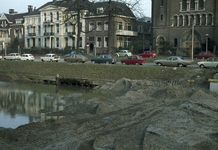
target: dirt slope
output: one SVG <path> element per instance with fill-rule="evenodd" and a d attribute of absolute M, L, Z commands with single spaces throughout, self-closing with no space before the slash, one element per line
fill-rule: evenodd
<path fill-rule="evenodd" d="M 208 89 L 208 83 L 199 79 L 192 86 L 185 80 L 176 80 L 160 82 L 156 82 L 145 80 L 130 80 L 125 78 L 112 83 L 108 83 L 102 86 L 96 88 L 96 90 L 105 90 L 123 93 L 112 99 L 107 99 L 99 97 L 91 99 L 82 104 L 68 107 L 63 111 L 50 114 L 56 116 L 64 116 L 66 117 L 58 120 L 49 120 L 42 122 L 33 123 L 21 126 L 15 129 L 0 129 L 0 141 L 1 149 L 5 150 L 22 149 L 43 149 L 48 150 L 52 149 L 71 150 L 151 150 L 155 149 L 166 150 L 218 150 L 218 105 L 217 101 L 218 95 L 210 92 Z"/>

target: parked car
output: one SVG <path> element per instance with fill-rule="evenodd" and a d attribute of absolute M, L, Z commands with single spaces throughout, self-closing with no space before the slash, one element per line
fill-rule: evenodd
<path fill-rule="evenodd" d="M 131 56 L 133 54 L 128 50 L 122 50 L 114 55 L 116 55 L 118 57 Z"/>
<path fill-rule="evenodd" d="M 46 54 L 45 57 L 42 57 L 40 58 L 42 62 L 47 61 L 54 62 L 58 62 L 60 59 L 60 57 L 55 54 Z"/>
<path fill-rule="evenodd" d="M 4 60 L 18 60 L 20 56 L 20 54 L 18 53 L 10 53 L 6 56 L 4 56 Z"/>
<path fill-rule="evenodd" d="M 208 60 L 198 62 L 199 67 L 202 68 L 211 68 L 215 67 L 218 68 L 218 57 L 211 57 L 207 59 Z"/>
<path fill-rule="evenodd" d="M 155 60 L 154 63 L 158 65 L 156 66 L 163 66 L 161 65 L 166 66 L 171 66 L 186 67 L 187 65 L 191 65 L 191 61 L 184 60 L 184 59 L 178 56 L 171 56 L 166 59 L 160 60 Z"/>
<path fill-rule="evenodd" d="M 143 53 L 139 55 L 143 57 L 155 58 L 156 56 L 156 54 L 154 52 L 150 51 L 146 51 Z"/>
<path fill-rule="evenodd" d="M 200 53 L 193 56 L 195 59 L 206 59 L 210 57 L 216 57 L 213 53 L 209 52 L 200 52 Z"/>
<path fill-rule="evenodd" d="M 101 55 L 97 57 L 91 58 L 91 62 L 94 64 L 95 63 L 102 63 L 111 64 L 109 63 L 113 64 L 116 64 L 117 60 L 118 59 L 108 54 L 104 54 L 102 55 Z"/>
<path fill-rule="evenodd" d="M 126 59 L 121 60 L 121 63 L 125 65 L 126 64 L 131 64 L 140 65 L 138 64 L 143 65 L 141 64 L 146 63 L 146 59 L 142 59 L 139 55 L 131 55 L 133 56 L 128 56 L 128 58 Z"/>
<path fill-rule="evenodd" d="M 103 50 L 100 52 L 96 53 L 97 56 L 105 54 L 108 54 L 108 50 Z"/>
<path fill-rule="evenodd" d="M 26 61 L 34 61 L 35 58 L 34 57 L 32 54 L 23 54 L 20 58 L 19 56 L 19 60 Z"/>
<path fill-rule="evenodd" d="M 79 54 L 84 55 L 86 54 L 84 50 L 83 49 L 79 49 Z M 76 54 L 76 51 L 72 51 L 71 54 Z"/>
<path fill-rule="evenodd" d="M 88 58 L 84 57 L 86 56 L 76 54 L 72 54 L 68 57 L 66 57 L 65 56 L 64 61 L 69 62 L 78 62 L 76 63 L 80 62 L 84 63 L 84 62 L 88 61 Z"/>

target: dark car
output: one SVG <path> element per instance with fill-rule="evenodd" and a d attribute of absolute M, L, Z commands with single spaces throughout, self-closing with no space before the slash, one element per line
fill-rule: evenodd
<path fill-rule="evenodd" d="M 105 54 L 108 54 L 108 50 L 103 50 L 100 52 L 96 53 L 97 56 Z"/>
<path fill-rule="evenodd" d="M 194 58 L 199 59 L 206 59 L 210 57 L 216 57 L 213 53 L 209 52 L 200 52 L 200 53 L 193 56 Z"/>
<path fill-rule="evenodd" d="M 139 55 L 143 57 L 155 58 L 156 56 L 156 54 L 151 51 L 146 51 L 143 53 Z"/>
<path fill-rule="evenodd" d="M 146 59 L 142 59 L 139 55 L 131 55 L 133 56 L 128 56 L 128 58 L 126 59 L 121 60 L 121 63 L 124 64 L 131 64 L 140 65 L 138 64 L 143 65 L 141 64 L 146 63 Z"/>
<path fill-rule="evenodd" d="M 95 63 L 102 63 L 111 64 L 109 63 L 113 64 L 116 64 L 117 60 L 118 59 L 108 54 L 107 55 L 103 54 L 105 55 L 101 55 L 97 57 L 93 58 L 91 58 L 91 62 L 94 64 Z"/>

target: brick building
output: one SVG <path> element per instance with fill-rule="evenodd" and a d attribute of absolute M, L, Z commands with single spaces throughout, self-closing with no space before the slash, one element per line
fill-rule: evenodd
<path fill-rule="evenodd" d="M 217 36 L 218 30 L 218 4 L 217 0 L 156 0 L 152 0 L 152 15 L 153 37 L 153 49 L 161 53 L 161 46 L 160 41 L 168 41 L 174 48 L 178 48 L 179 55 L 186 56 L 190 56 L 192 51 L 192 44 L 195 53 L 196 48 L 201 48 L 201 43 L 206 43 L 208 38 L 214 40 L 218 42 L 218 34 Z M 192 42 L 192 31 L 194 31 L 194 37 Z M 209 51 L 213 51 L 213 49 L 208 49 Z"/>

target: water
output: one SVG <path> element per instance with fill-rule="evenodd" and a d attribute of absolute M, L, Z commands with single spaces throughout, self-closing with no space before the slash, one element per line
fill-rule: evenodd
<path fill-rule="evenodd" d="M 0 82 L 0 127 L 11 128 L 15 128 L 21 125 L 27 124 L 32 122 L 43 121 L 50 118 L 46 114 L 45 112 L 52 112 L 62 110 L 66 107 L 70 105 L 74 105 L 82 103 L 91 98 L 98 97 L 102 97 L 111 98 L 115 96 L 115 94 L 81 87 L 66 85 L 62 85 L 58 86 L 45 84 L 39 84 L 11 82 Z M 59 117 L 53 118 L 58 119 Z"/>

